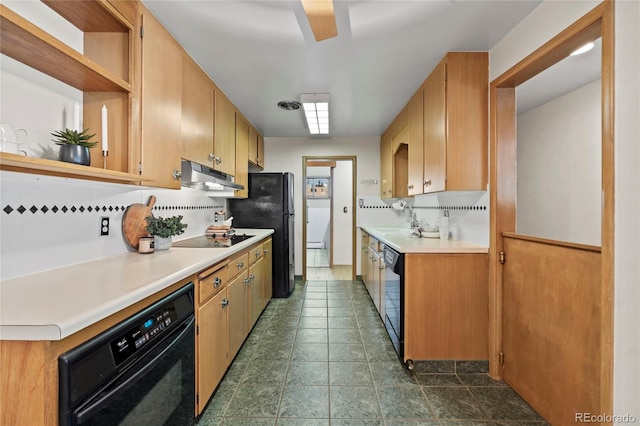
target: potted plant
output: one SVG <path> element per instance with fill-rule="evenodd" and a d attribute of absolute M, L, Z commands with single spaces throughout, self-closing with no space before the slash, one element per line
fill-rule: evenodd
<path fill-rule="evenodd" d="M 181 222 L 183 217 L 182 215 L 174 216 L 166 218 L 156 217 L 150 215 L 145 218 L 147 225 L 147 232 L 154 237 L 154 250 L 165 250 L 170 248 L 172 241 L 172 236 L 182 234 L 188 225 Z"/>
<path fill-rule="evenodd" d="M 80 132 L 66 128 L 64 131 L 58 130 L 50 134 L 56 138 L 54 139 L 55 144 L 60 145 L 59 156 L 60 161 L 61 161 L 84 165 L 90 165 L 91 162 L 89 148 L 93 147 L 98 143 L 89 140 L 96 135 L 94 134 L 88 135 L 88 128 Z"/>

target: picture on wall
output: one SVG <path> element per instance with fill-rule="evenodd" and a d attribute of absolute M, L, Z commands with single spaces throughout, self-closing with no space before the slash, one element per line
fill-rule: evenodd
<path fill-rule="evenodd" d="M 311 199 L 326 199 L 330 198 L 331 186 L 331 177 L 307 177 L 306 182 L 306 198 Z"/>

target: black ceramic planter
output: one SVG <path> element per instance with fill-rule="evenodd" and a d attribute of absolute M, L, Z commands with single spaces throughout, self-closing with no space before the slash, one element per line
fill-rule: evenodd
<path fill-rule="evenodd" d="M 60 161 L 72 163 L 89 166 L 91 162 L 90 156 L 90 152 L 88 147 L 77 145 L 60 145 L 59 156 Z"/>

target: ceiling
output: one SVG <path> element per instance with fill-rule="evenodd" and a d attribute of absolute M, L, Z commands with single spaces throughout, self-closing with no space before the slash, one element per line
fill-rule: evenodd
<path fill-rule="evenodd" d="M 331 93 L 330 137 L 378 136 L 382 133 L 447 51 L 488 51 L 539 4 L 541 0 L 408 0 L 376 0 L 372 1 L 334 0 L 334 6 L 338 33 L 337 37 L 318 42 L 314 38 L 299 0 L 268 1 L 214 0 L 142 0 L 146 5 L 238 108 L 265 137 L 307 137 L 308 133 L 302 111 L 283 111 L 276 104 L 282 100 L 299 100 L 301 93 Z"/>

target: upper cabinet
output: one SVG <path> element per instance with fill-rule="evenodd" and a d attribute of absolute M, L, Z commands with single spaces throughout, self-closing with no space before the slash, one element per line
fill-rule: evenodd
<path fill-rule="evenodd" d="M 486 190 L 487 183 L 488 115 L 488 52 L 450 52 L 440 62 L 383 134 L 381 141 L 381 198 L 397 198 L 441 191 L 463 191 Z M 391 177 L 392 183 L 387 182 L 389 174 L 389 163 L 392 169 Z M 389 185 L 393 191 L 389 195 Z M 391 148 L 386 147 L 390 142 Z"/>
<path fill-rule="evenodd" d="M 182 130 L 182 69 L 183 51 L 173 38 L 152 14 L 140 4 L 143 33 L 141 48 L 142 52 L 141 119 L 141 167 L 144 174 L 156 179 L 148 185 L 169 188 L 180 188 L 180 157 Z"/>
<path fill-rule="evenodd" d="M 136 4 L 131 2 L 113 1 L 57 1 L 45 0 L 44 3 L 83 33 L 84 45 L 83 54 L 72 48 L 0 3 L 0 52 L 55 79 L 84 92 L 83 127 L 94 133 L 101 133 L 101 105 L 106 105 L 109 112 L 109 152 L 105 169 L 99 148 L 92 150 L 92 165 L 88 167 L 42 158 L 27 157 L 6 153 L 0 153 L 0 166 L 14 170 L 35 173 L 50 173 L 60 175 L 111 181 L 138 182 L 147 179 L 139 175 L 137 168 L 137 150 L 133 140 L 131 113 L 137 76 L 134 72 L 136 21 L 135 16 Z"/>
<path fill-rule="evenodd" d="M 249 142 L 248 159 L 249 163 L 259 168 L 260 169 L 264 169 L 264 139 L 262 135 L 252 126 L 250 126 L 249 133 Z"/>
<path fill-rule="evenodd" d="M 380 147 L 381 145 L 380 154 L 381 169 L 380 172 L 380 196 L 382 199 L 393 198 L 392 186 L 393 182 L 392 157 L 392 133 L 390 128 L 381 135 Z"/>
<path fill-rule="evenodd" d="M 200 164 L 212 166 L 214 131 L 214 84 L 189 55 L 184 54 L 183 59 L 182 88 L 182 121 L 181 126 L 182 140 L 181 153 L 182 157 Z"/>
<path fill-rule="evenodd" d="M 235 173 L 236 171 L 234 182 L 244 186 L 244 190 L 235 190 L 234 195 L 235 198 L 248 198 L 248 163 L 247 158 L 249 150 L 249 142 L 251 134 L 251 127 L 247 120 L 237 111 L 235 114 L 235 132 L 236 158 Z"/>
<path fill-rule="evenodd" d="M 425 82 L 424 87 L 424 192 L 486 190 L 487 182 L 488 138 L 488 52 L 451 52 L 446 55 Z"/>
<path fill-rule="evenodd" d="M 424 91 L 421 87 L 410 100 L 407 107 L 408 113 L 408 159 L 407 194 L 410 196 L 421 194 L 423 190 L 423 145 L 424 141 L 423 134 L 423 99 Z"/>
<path fill-rule="evenodd" d="M 213 161 L 212 167 L 216 170 L 235 176 L 236 155 L 235 148 L 235 109 L 233 105 L 219 89 L 216 88 L 214 98 L 214 149 L 212 157 Z"/>

